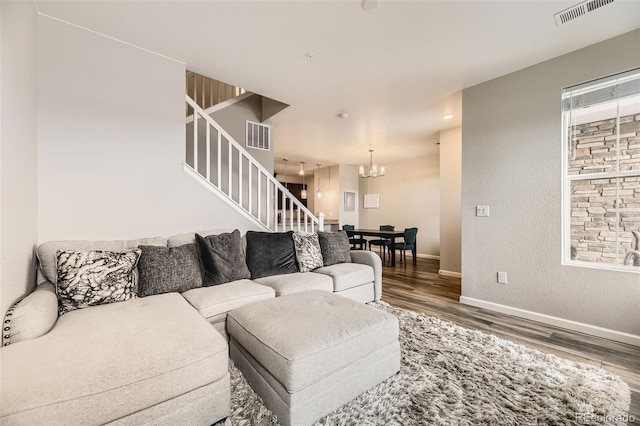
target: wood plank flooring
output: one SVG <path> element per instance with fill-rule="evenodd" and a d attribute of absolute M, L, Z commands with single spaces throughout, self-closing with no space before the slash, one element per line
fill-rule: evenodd
<path fill-rule="evenodd" d="M 480 330 L 563 358 L 582 362 L 601 367 L 620 376 L 631 387 L 631 404 L 629 415 L 635 416 L 636 424 L 640 424 L 640 347 L 634 346 L 500 313 L 466 305 L 460 304 L 461 280 L 456 278 L 438 276 L 439 260 L 417 258 L 417 265 L 412 265 L 410 256 L 408 265 L 398 263 L 392 268 L 387 261 L 383 267 L 383 284 L 382 299 L 391 305 L 431 315 L 467 328 Z"/>

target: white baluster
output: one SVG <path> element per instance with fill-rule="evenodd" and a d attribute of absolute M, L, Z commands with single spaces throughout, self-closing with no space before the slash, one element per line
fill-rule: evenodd
<path fill-rule="evenodd" d="M 262 204 L 261 199 L 262 201 L 261 193 L 262 195 L 261 184 L 261 178 L 262 174 L 258 168 L 257 173 L 258 194 L 257 197 L 257 212 L 258 218 L 261 223 L 266 223 L 262 221 L 261 208 Z M 265 222 L 268 223 L 268 220 Z"/>
<path fill-rule="evenodd" d="M 194 130 L 193 128 L 194 136 L 193 142 L 194 158 L 194 169 L 197 173 L 198 171 L 198 125 L 197 127 L 198 119 L 198 115 L 199 114 L 194 111 L 193 118 Z"/>
<path fill-rule="evenodd" d="M 233 160 L 232 155 L 233 147 L 231 141 L 232 140 L 228 140 L 228 194 L 230 198 L 233 198 L 232 189 L 232 162 Z"/>
<path fill-rule="evenodd" d="M 248 158 L 248 209 L 250 214 L 253 214 L 252 207 L 252 186 L 253 188 L 252 181 L 252 169 L 253 169 L 250 158 L 249 160 Z"/>
<path fill-rule="evenodd" d="M 286 195 L 284 190 L 282 190 L 282 220 L 281 222 L 283 227 L 282 232 L 286 231 L 286 219 L 287 215 L 286 202 Z"/>
<path fill-rule="evenodd" d="M 218 131 L 217 142 L 217 187 L 222 190 L 221 175 L 222 164 L 221 153 L 221 146 L 222 142 L 221 138 L 222 138 L 221 132 Z"/>
<path fill-rule="evenodd" d="M 238 160 L 239 164 L 238 171 L 239 180 L 238 187 L 238 204 L 243 207 L 243 196 L 242 198 L 243 193 L 242 172 L 243 154 L 239 150 L 238 155 Z"/>
<path fill-rule="evenodd" d="M 211 155 L 210 151 L 211 151 L 210 147 L 211 143 L 210 132 L 211 127 L 209 124 L 205 122 L 206 128 L 206 177 L 209 182 L 211 179 L 210 173 L 211 171 L 211 164 L 210 157 Z"/>

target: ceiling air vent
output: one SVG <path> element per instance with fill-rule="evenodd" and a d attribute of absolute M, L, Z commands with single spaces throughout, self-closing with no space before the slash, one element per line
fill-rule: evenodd
<path fill-rule="evenodd" d="M 561 12 L 555 14 L 554 16 L 557 26 L 558 26 L 572 20 L 591 12 L 599 8 L 608 4 L 613 3 L 614 0 L 588 0 L 580 3 L 572 7 Z"/>

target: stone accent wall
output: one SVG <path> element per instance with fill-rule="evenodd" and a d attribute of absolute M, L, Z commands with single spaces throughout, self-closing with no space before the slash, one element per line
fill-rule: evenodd
<path fill-rule="evenodd" d="M 572 258 L 578 260 L 622 264 L 626 254 L 633 251 L 640 243 L 635 240 L 632 231 L 640 232 L 640 177 L 627 177 L 618 179 L 595 179 L 572 182 L 571 193 L 571 236 Z M 614 171 L 616 162 L 616 126 L 615 119 L 611 119 L 574 126 L 571 130 L 573 151 L 569 159 L 569 174 L 583 174 Z M 640 170 L 640 115 L 631 115 L 620 118 L 620 170 Z M 619 224 L 620 257 L 616 260 L 616 224 Z"/>

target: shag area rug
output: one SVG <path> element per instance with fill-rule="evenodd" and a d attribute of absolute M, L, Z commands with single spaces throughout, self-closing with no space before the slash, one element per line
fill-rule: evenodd
<path fill-rule="evenodd" d="M 630 393 L 628 385 L 615 375 L 596 367 L 559 358 L 479 331 L 466 329 L 433 317 L 393 307 L 383 302 L 369 304 L 397 316 L 400 324 L 401 366 L 400 372 L 319 420 L 316 425 L 484 425 L 577 424 L 623 424 L 630 404 Z M 231 362 L 231 415 L 225 420 L 224 425 L 277 425 L 277 419 L 250 387 L 238 369 Z"/>

